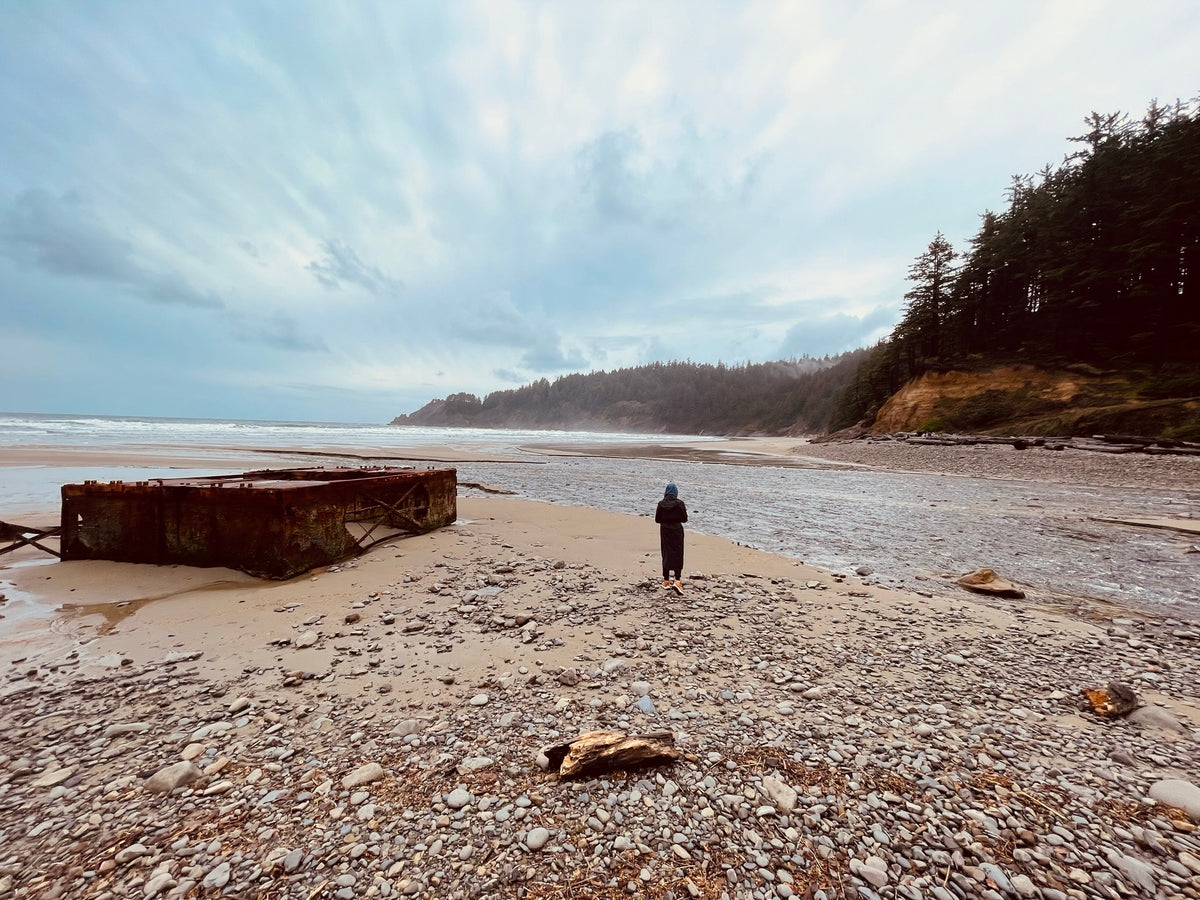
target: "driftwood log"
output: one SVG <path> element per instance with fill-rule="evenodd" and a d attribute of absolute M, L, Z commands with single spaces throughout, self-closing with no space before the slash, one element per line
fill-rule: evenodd
<path fill-rule="evenodd" d="M 669 730 L 638 735 L 631 735 L 618 731 L 591 731 L 569 742 L 544 748 L 541 752 L 549 762 L 548 771 L 557 772 L 563 779 L 597 775 L 613 771 L 636 769 L 673 762 L 679 759 L 681 754 L 674 746 L 674 735 Z"/>
<path fill-rule="evenodd" d="M 1200 443 L 1122 435 L 1064 436 L 1047 437 L 1041 436 L 1019 436 L 1001 437 L 989 435 L 897 432 L 883 435 L 847 435 L 845 439 L 860 439 L 869 443 L 882 442 L 895 442 L 919 445 L 950 446 L 972 446 L 981 444 L 1008 445 L 1020 450 L 1035 448 L 1058 451 L 1071 450 L 1116 454 L 1137 452 L 1156 455 L 1200 456 Z"/>

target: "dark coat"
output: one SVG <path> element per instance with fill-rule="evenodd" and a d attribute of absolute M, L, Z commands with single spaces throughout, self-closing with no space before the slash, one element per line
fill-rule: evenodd
<path fill-rule="evenodd" d="M 675 496 L 668 495 L 661 500 L 656 508 L 655 521 L 660 524 L 660 540 L 664 579 L 668 577 L 668 572 L 675 572 L 678 576 L 682 576 L 684 553 L 684 530 L 681 524 L 688 521 L 686 505 Z"/>

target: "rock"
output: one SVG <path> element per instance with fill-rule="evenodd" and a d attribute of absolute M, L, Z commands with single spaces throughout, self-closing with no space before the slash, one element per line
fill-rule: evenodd
<path fill-rule="evenodd" d="M 69 779 L 76 772 L 76 766 L 71 765 L 50 770 L 44 772 L 36 779 L 29 783 L 32 788 L 39 788 L 52 787 L 61 784 Z"/>
<path fill-rule="evenodd" d="M 455 810 L 460 809 L 468 805 L 473 799 L 471 793 L 461 786 L 453 790 L 446 796 L 445 801 L 448 807 Z"/>
<path fill-rule="evenodd" d="M 136 859 L 149 855 L 151 851 L 144 845 L 140 843 L 134 843 L 117 852 L 114 857 L 114 861 L 119 865 L 124 865 Z"/>
<path fill-rule="evenodd" d="M 1010 582 L 1000 577 L 992 570 L 988 568 L 982 568 L 960 577 L 956 583 L 970 591 L 987 595 L 1016 599 L 1023 599 L 1026 594 Z"/>
<path fill-rule="evenodd" d="M 620 658 L 609 658 L 602 666 L 602 672 L 607 676 L 611 676 L 623 673 L 629 671 L 629 663 L 626 659 Z"/>
<path fill-rule="evenodd" d="M 231 865 L 228 861 L 224 861 L 207 873 L 202 882 L 203 887 L 210 890 L 220 890 L 226 886 L 230 880 L 232 869 Z"/>
<path fill-rule="evenodd" d="M 525 838 L 525 844 L 530 850 L 535 851 L 542 849 L 549 840 L 550 834 L 546 828 L 542 827 L 536 827 L 528 832 Z"/>
<path fill-rule="evenodd" d="M 634 705 L 635 708 L 647 715 L 656 715 L 656 709 L 654 704 L 649 696 L 642 696 Z"/>
<path fill-rule="evenodd" d="M 464 759 L 457 765 L 456 770 L 459 775 L 466 775 L 471 773 L 494 765 L 494 760 L 489 757 L 473 757 Z"/>
<path fill-rule="evenodd" d="M 342 778 L 341 783 L 342 787 L 348 790 L 382 780 L 385 776 L 385 772 L 382 766 L 376 762 L 370 762 L 361 766 Z"/>
<path fill-rule="evenodd" d="M 179 787 L 189 784 L 202 776 L 201 770 L 190 760 L 184 760 L 159 770 L 144 782 L 144 790 L 154 793 L 169 793 Z"/>
<path fill-rule="evenodd" d="M 310 647 L 316 644 L 318 640 L 318 633 L 314 630 L 310 629 L 299 636 L 295 641 L 295 645 L 298 649 L 302 649 Z"/>
<path fill-rule="evenodd" d="M 1090 705 L 1093 711 L 1099 715 L 1110 718 L 1119 717 L 1128 715 L 1137 708 L 1139 701 L 1136 693 L 1129 686 L 1119 682 L 1110 682 L 1105 689 L 1095 688 L 1085 688 L 1082 692 Z"/>
<path fill-rule="evenodd" d="M 148 879 L 143 890 L 143 894 L 145 898 L 152 898 L 173 887 L 178 883 L 169 871 L 159 871 Z"/>
<path fill-rule="evenodd" d="M 151 727 L 149 723 L 145 722 L 132 722 L 130 723 L 115 723 L 107 727 L 104 732 L 104 737 L 108 738 L 120 736 L 127 734 L 143 734 L 149 731 Z"/>
<path fill-rule="evenodd" d="M 469 702 L 471 706 L 477 707 L 486 705 L 489 701 L 489 695 L 485 693 L 481 693 L 472 697 Z"/>
<path fill-rule="evenodd" d="M 1117 869 L 1130 881 L 1137 885 L 1148 895 L 1156 895 L 1157 887 L 1152 868 L 1140 860 L 1110 849 L 1107 854 L 1107 859 L 1110 865 Z"/>
<path fill-rule="evenodd" d="M 1144 728 L 1152 728 L 1183 733 L 1188 733 L 1188 728 L 1170 713 L 1160 707 L 1152 706 L 1146 706 L 1135 710 L 1128 715 L 1128 720 Z"/>
<path fill-rule="evenodd" d="M 236 699 L 230 703 L 228 709 L 231 714 L 236 714 L 249 708 L 252 704 L 250 698 L 242 696 Z"/>
<path fill-rule="evenodd" d="M 798 797 L 797 792 L 781 780 L 771 775 L 765 775 L 762 780 L 762 786 L 765 793 L 779 808 L 786 812 L 790 812 L 795 809 Z"/>
<path fill-rule="evenodd" d="M 1152 785 L 1149 790 L 1149 796 L 1160 804 L 1183 809 L 1192 819 L 1200 819 L 1200 789 L 1193 783 L 1178 779 L 1165 779 Z"/>

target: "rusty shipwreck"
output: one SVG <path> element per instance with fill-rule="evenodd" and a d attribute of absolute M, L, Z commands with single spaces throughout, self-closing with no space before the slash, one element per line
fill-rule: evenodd
<path fill-rule="evenodd" d="M 60 547 L 63 560 L 99 559 L 141 563 L 231 567 L 265 578 L 284 579 L 349 558 L 392 536 L 427 532 L 454 522 L 458 513 L 456 469 L 420 470 L 378 467 L 265 470 L 232 475 L 125 482 L 87 482 L 62 486 Z"/>

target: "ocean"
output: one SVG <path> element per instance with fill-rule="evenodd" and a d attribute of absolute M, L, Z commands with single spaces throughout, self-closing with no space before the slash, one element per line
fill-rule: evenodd
<path fill-rule="evenodd" d="M 425 428 L 402 426 L 0 414 L 0 450 L 85 449 L 122 455 L 154 448 L 144 466 L 61 466 L 48 463 L 0 467 L 0 520 L 26 522 L 20 514 L 57 512 L 60 484 L 74 481 L 176 477 L 237 471 L 226 466 L 192 469 L 163 467 L 161 453 L 177 453 L 196 460 L 229 458 L 232 449 L 271 452 L 256 467 L 345 464 L 344 452 L 387 456 L 390 448 L 444 448 L 503 459 L 499 462 L 429 463 L 457 467 L 460 481 L 499 486 L 529 500 L 586 506 L 639 516 L 645 520 L 647 550 L 653 558 L 658 543 L 652 512 L 666 482 L 675 480 L 690 511 L 688 527 L 849 575 L 862 570 L 867 581 L 914 588 L 943 587 L 943 578 L 987 566 L 1028 587 L 1031 599 L 1055 601 L 1085 598 L 1196 620 L 1200 617 L 1195 536 L 1117 525 L 1095 519 L 1196 516 L 1200 497 L 1157 491 L 907 473 L 551 455 L 536 452 L 536 445 L 696 442 L 695 436 Z M 704 560 L 688 556 L 686 570 L 704 570 Z"/>

